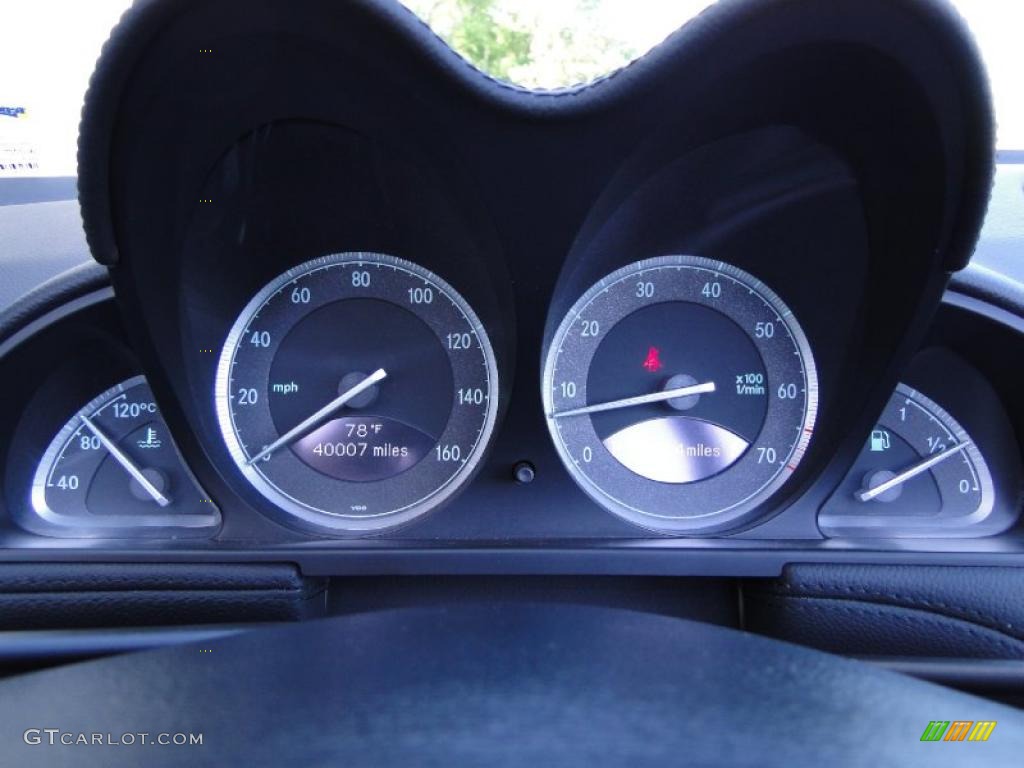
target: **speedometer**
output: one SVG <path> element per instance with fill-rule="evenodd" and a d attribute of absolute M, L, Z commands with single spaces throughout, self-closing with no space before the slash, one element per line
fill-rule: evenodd
<path fill-rule="evenodd" d="M 277 508 L 314 528 L 335 531 L 375 531 L 409 521 L 447 499 L 473 473 L 494 427 L 498 396 L 498 377 L 494 353 L 483 326 L 466 301 L 446 281 L 417 265 L 392 256 L 372 253 L 339 253 L 302 264 L 274 279 L 251 300 L 230 331 L 219 361 L 215 397 L 220 428 L 232 460 L 251 485 Z"/>
<path fill-rule="evenodd" d="M 729 264 L 698 257 L 677 255 L 644 260 L 621 269 L 592 286 L 573 306 L 556 331 L 545 361 L 542 392 L 549 429 L 563 462 L 584 490 L 608 510 L 649 529 L 679 533 L 708 532 L 738 524 L 745 514 L 760 506 L 796 470 L 811 437 L 817 409 L 817 375 L 811 351 L 801 327 L 781 299 L 753 276 Z"/>

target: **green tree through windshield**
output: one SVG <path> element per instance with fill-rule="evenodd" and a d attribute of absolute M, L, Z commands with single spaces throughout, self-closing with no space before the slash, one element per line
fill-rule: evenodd
<path fill-rule="evenodd" d="M 531 63 L 530 49 L 533 35 L 524 28 L 518 28 L 517 18 L 510 14 L 504 22 L 495 17 L 494 0 L 458 0 L 456 7 L 461 18 L 451 33 L 450 44 L 478 67 L 498 78 L 509 79 L 511 68 Z"/>
<path fill-rule="evenodd" d="M 477 67 L 495 77 L 529 87 L 556 87 L 585 82 L 628 63 L 638 54 L 634 47 L 603 32 L 600 21 L 601 0 L 577 0 L 554 9 L 543 4 L 527 2 L 514 4 L 500 0 L 406 0 L 406 5 L 423 19 L 458 52 Z"/>

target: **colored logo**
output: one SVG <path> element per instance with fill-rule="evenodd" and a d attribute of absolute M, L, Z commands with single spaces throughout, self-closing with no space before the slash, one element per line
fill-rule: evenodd
<path fill-rule="evenodd" d="M 959 742 L 966 741 L 988 741 L 998 721 L 930 721 L 921 736 L 920 741 L 945 741 L 950 742 L 955 741 Z"/>
<path fill-rule="evenodd" d="M 27 113 L 23 107 L 14 107 L 0 106 L 0 116 L 17 118 Z"/>

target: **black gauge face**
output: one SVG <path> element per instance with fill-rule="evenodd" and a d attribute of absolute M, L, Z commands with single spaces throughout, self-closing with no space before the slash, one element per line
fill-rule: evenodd
<path fill-rule="evenodd" d="M 822 510 L 821 522 L 824 528 L 870 530 L 874 528 L 892 534 L 930 528 L 940 521 L 950 533 L 959 525 L 964 526 L 977 523 L 992 511 L 995 494 L 989 469 L 979 449 L 961 425 L 934 401 L 906 385 L 900 383 L 846 478 Z"/>
<path fill-rule="evenodd" d="M 103 392 L 74 415 L 52 440 L 38 466 L 33 482 L 31 504 L 37 520 L 29 526 L 54 535 L 107 536 L 148 533 L 158 535 L 162 527 L 206 528 L 218 524 L 219 513 L 183 465 L 145 379 L 139 375 Z"/>
<path fill-rule="evenodd" d="M 280 276 L 258 293 L 233 326 L 220 359 L 215 393 L 218 418 L 230 454 L 246 479 L 273 504 L 312 527 L 337 531 L 373 531 L 403 523 L 436 506 L 470 477 L 493 430 L 498 396 L 495 357 L 484 329 L 468 304 L 445 281 L 416 265 L 390 256 L 370 253 L 342 253 L 307 262 Z"/>
<path fill-rule="evenodd" d="M 817 405 L 817 379 L 810 348 L 794 316 L 776 295 L 749 274 L 727 264 L 690 256 L 669 256 L 639 262 L 618 271 L 596 284 L 573 306 L 556 333 L 545 363 L 543 395 L 549 428 L 564 463 L 585 490 L 609 510 L 645 527 L 668 532 L 709 531 L 735 524 L 744 514 L 760 505 L 797 468 L 812 433 Z"/>

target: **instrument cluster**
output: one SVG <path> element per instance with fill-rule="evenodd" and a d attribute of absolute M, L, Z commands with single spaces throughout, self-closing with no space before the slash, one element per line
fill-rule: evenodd
<path fill-rule="evenodd" d="M 89 89 L 82 127 L 80 201 L 93 257 L 108 267 L 113 293 L 47 319 L 48 332 L 0 350 L 0 367 L 19 384 L 11 399 L 5 502 L 13 529 L 48 539 L 160 540 L 141 545 L 293 558 L 418 552 L 443 547 L 466 557 L 569 549 L 581 557 L 593 550 L 776 554 L 760 566 L 770 572 L 794 557 L 827 558 L 841 550 L 890 551 L 978 548 L 1017 525 L 1023 419 L 1006 388 L 1011 367 L 956 331 L 973 323 L 1019 350 L 1020 332 L 982 306 L 955 328 L 941 320 L 960 309 L 942 301 L 950 273 L 966 265 L 981 220 L 991 172 L 988 103 L 948 18 L 911 19 L 887 2 L 836 0 L 846 11 L 822 14 L 815 3 L 724 4 L 705 35 L 686 30 L 627 71 L 567 95 L 523 93 L 482 78 L 413 21 L 375 4 L 302 4 L 283 14 L 224 0 L 161 16 L 172 4 L 159 1 L 129 12 Z M 685 77 L 698 62 L 716 75 L 708 83 Z"/>
<path fill-rule="evenodd" d="M 260 495 L 260 513 L 290 529 L 334 537 L 413 536 L 431 511 L 436 531 L 466 489 L 511 495 L 547 475 L 564 473 L 592 503 L 631 527 L 635 536 L 757 536 L 759 526 L 780 515 L 780 493 L 814 443 L 819 395 L 814 349 L 789 304 L 753 274 L 724 262 L 680 253 L 630 263 L 595 282 L 558 320 L 543 355 L 537 398 L 557 462 L 529 453 L 512 467 L 490 458 L 502 427 L 498 404 L 508 400 L 487 330 L 468 301 L 447 280 L 409 261 L 374 252 L 345 252 L 298 264 L 261 287 L 235 317 L 218 352 L 209 400 L 236 482 Z M 0 365 L 22 371 L 19 418 L 7 459 L 6 502 L 13 524 L 39 536 L 68 539 L 229 540 L 219 504 L 194 475 L 126 337 L 107 289 L 97 290 L 52 313 L 41 332 L 5 350 Z M 948 303 L 854 454 L 814 486 L 825 490 L 816 519 L 820 536 L 842 540 L 957 538 L 995 535 L 1016 524 L 1022 474 L 1014 421 L 991 379 L 1006 385 L 990 359 L 966 360 L 976 351 L 948 333 L 956 307 Z M 1016 332 L 971 313 L 951 327 L 972 326 L 1020 345 Z"/>

